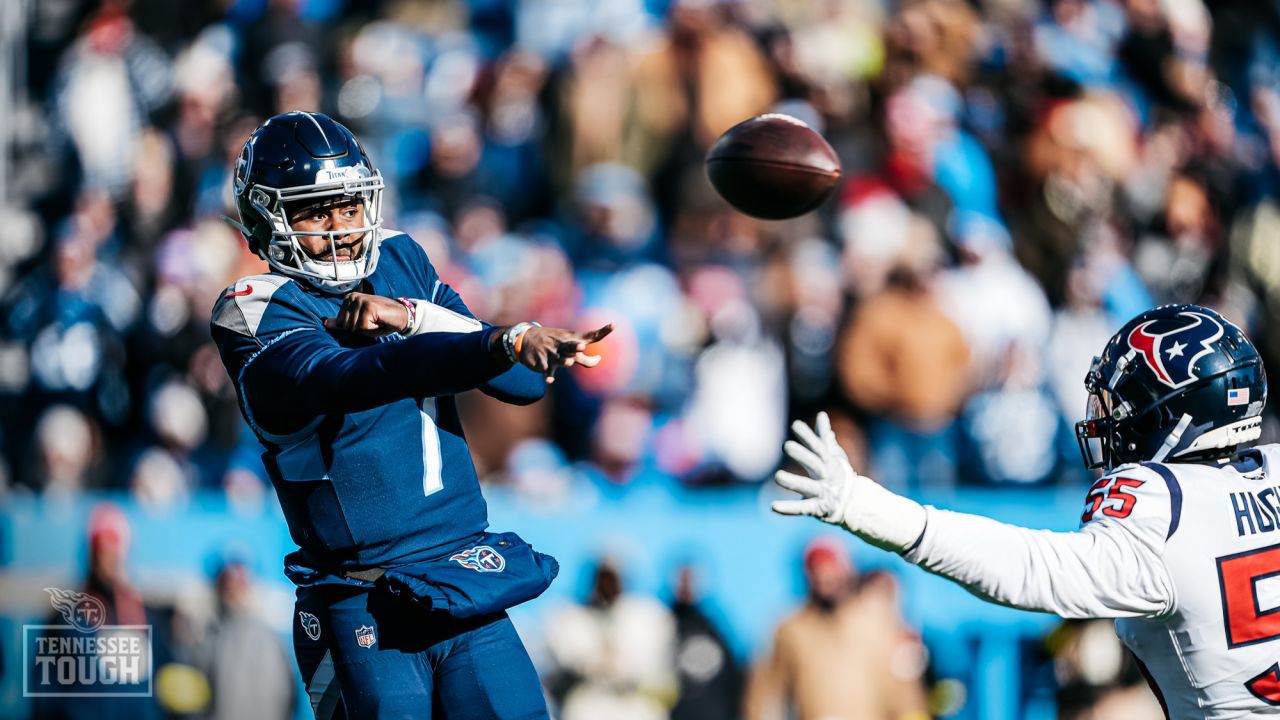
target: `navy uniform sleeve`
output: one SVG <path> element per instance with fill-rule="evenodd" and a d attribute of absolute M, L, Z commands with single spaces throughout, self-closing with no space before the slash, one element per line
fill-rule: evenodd
<path fill-rule="evenodd" d="M 546 390 L 546 384 L 543 375 L 524 366 L 517 364 L 491 380 L 481 385 L 479 389 L 483 392 L 506 403 L 524 405 L 530 404 L 542 398 Z M 422 249 L 413 243 L 417 251 L 416 256 L 425 264 L 431 296 L 425 299 L 435 304 L 470 318 L 478 320 L 465 304 L 460 295 L 441 280 Z M 487 329 L 490 325 L 481 321 Z"/>
<path fill-rule="evenodd" d="M 354 349 L 343 347 L 324 329 L 319 315 L 309 310 L 285 279 L 270 275 L 242 280 L 226 292 L 214 310 L 213 332 L 250 424 L 263 435 L 283 436 L 297 431 L 320 415 L 365 411 L 400 399 L 454 394 L 478 387 L 506 369 L 488 348 L 493 329 L 470 333 L 436 333 Z"/>

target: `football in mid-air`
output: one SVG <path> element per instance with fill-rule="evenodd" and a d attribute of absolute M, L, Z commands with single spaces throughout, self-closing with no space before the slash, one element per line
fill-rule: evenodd
<path fill-rule="evenodd" d="M 774 113 L 757 116 L 731 127 L 711 146 L 706 159 L 706 170 L 711 183 L 718 193 L 736 209 L 754 217 L 774 220 L 794 217 L 814 210 L 829 196 L 839 182 L 841 167 L 835 152 L 822 136 L 803 122 L 788 115 Z"/>

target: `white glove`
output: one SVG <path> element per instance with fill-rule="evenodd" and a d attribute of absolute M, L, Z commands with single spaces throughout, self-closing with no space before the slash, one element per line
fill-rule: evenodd
<path fill-rule="evenodd" d="M 774 474 L 777 484 L 802 496 L 801 500 L 780 500 L 772 503 L 773 511 L 783 515 L 809 515 L 832 524 L 841 525 L 862 539 L 883 549 L 901 553 L 913 546 L 923 534 L 926 521 L 926 509 L 914 501 L 891 492 L 869 478 L 855 473 L 843 449 L 838 445 L 827 413 L 818 413 L 816 421 L 817 433 L 802 421 L 793 422 L 792 430 L 803 443 L 789 440 L 784 444 L 785 453 L 804 468 L 808 478 L 782 470 Z"/>

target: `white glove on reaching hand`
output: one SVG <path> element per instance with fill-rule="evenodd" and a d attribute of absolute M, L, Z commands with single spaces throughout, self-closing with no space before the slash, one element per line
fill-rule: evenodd
<path fill-rule="evenodd" d="M 816 418 L 817 433 L 802 421 L 793 422 L 792 430 L 802 442 L 788 440 L 784 445 L 785 453 L 804 468 L 808 477 L 781 470 L 774 475 L 777 484 L 802 496 L 801 500 L 780 500 L 772 503 L 773 511 L 783 515 L 804 515 L 816 517 L 831 524 L 841 525 L 862 539 L 880 548 L 900 553 L 914 545 L 923 533 L 926 520 L 925 508 L 914 501 L 891 492 L 869 478 L 855 473 L 843 449 L 838 445 L 828 415 L 823 411 Z"/>

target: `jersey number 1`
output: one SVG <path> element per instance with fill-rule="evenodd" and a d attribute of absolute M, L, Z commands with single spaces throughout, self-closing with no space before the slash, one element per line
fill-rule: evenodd
<path fill-rule="evenodd" d="M 436 402 L 434 398 L 425 398 L 420 401 L 422 433 L 423 463 L 424 467 L 423 482 L 423 496 L 428 496 L 443 489 L 442 466 L 439 437 L 436 424 L 437 412 Z"/>
<path fill-rule="evenodd" d="M 1280 544 L 1267 547 L 1218 558 L 1217 562 L 1228 647 L 1235 648 L 1268 641 L 1280 637 L 1280 613 L 1273 608 L 1260 609 L 1257 595 L 1257 582 L 1280 575 Z M 1276 663 L 1244 684 L 1255 697 L 1270 705 L 1280 707 L 1280 663 Z"/>

